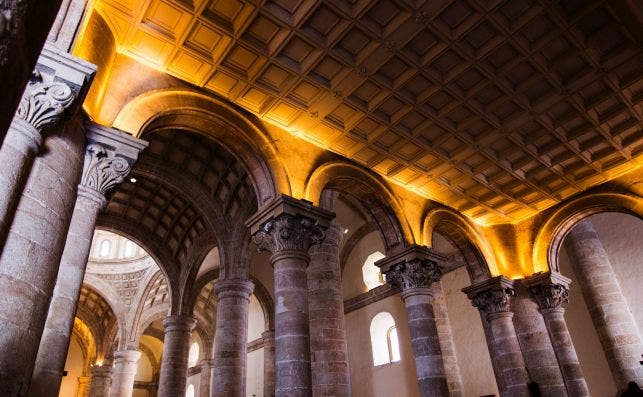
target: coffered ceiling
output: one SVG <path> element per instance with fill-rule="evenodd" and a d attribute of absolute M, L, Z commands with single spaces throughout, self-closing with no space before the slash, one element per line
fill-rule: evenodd
<path fill-rule="evenodd" d="M 221 0 L 95 0 L 92 4 L 114 31 L 119 52 L 157 69 L 214 92 L 291 133 L 358 162 L 417 193 L 453 207 L 484 223 L 521 220 L 563 199 L 616 176 L 643 163 L 643 60 L 641 48 L 641 12 L 627 6 L 628 0 L 601 1 L 567 0 L 562 2 L 519 0 L 428 0 L 277 0 L 255 1 Z"/>

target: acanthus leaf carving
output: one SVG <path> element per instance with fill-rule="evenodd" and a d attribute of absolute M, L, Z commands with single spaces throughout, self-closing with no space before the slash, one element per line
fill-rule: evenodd
<path fill-rule="evenodd" d="M 432 261 L 420 259 L 416 259 L 395 265 L 392 269 L 385 273 L 386 281 L 398 287 L 403 291 L 415 288 L 428 288 L 432 283 L 440 280 L 442 273 L 437 263 Z"/>
<path fill-rule="evenodd" d="M 16 116 L 30 124 L 36 129 L 40 131 L 55 125 L 61 120 L 65 112 L 75 99 L 75 95 L 71 88 L 66 84 L 61 82 L 45 82 L 39 71 L 35 69 L 32 74 L 18 107 L 16 112 Z"/>
<path fill-rule="evenodd" d="M 513 288 L 492 288 L 478 293 L 472 300 L 472 305 L 482 311 L 488 314 L 504 312 L 510 311 L 510 298 L 516 294 Z"/>
<path fill-rule="evenodd" d="M 257 233 L 253 236 L 253 240 L 260 251 L 268 251 L 274 253 L 289 250 L 295 250 L 307 252 L 310 246 L 319 244 L 325 239 L 325 232 L 313 219 L 302 216 L 295 216 L 286 214 L 282 214 L 264 224 Z"/>
<path fill-rule="evenodd" d="M 130 165 L 124 158 L 116 156 L 102 145 L 98 143 L 91 143 L 86 146 L 85 160 L 81 185 L 95 190 L 105 196 L 109 194 L 113 188 L 122 183 L 130 171 Z"/>
<path fill-rule="evenodd" d="M 540 284 L 530 287 L 530 291 L 536 300 L 541 309 L 547 309 L 558 308 L 562 306 L 562 304 L 569 302 L 569 290 L 567 286 L 560 284 L 552 284 Z"/>

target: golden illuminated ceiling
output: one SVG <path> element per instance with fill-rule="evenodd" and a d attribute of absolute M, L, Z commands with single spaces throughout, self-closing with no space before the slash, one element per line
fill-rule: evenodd
<path fill-rule="evenodd" d="M 514 0 L 425 1 L 419 0 L 280 0 L 258 1 L 216 0 L 95 0 L 92 6 L 106 20 L 116 37 L 117 51 L 219 95 L 298 136 L 354 160 L 424 196 L 445 203 L 482 222 L 518 221 L 563 199 L 612 178 L 643 163 L 643 67 L 638 18 L 623 0 L 608 1 L 568 0 L 561 2 Z"/>

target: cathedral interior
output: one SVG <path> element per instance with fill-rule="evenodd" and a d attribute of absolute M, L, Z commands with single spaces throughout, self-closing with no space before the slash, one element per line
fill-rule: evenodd
<path fill-rule="evenodd" d="M 640 0 L 9 0 L 0 2 L 0 268 L 0 397 L 614 397 L 643 383 L 643 7 Z"/>

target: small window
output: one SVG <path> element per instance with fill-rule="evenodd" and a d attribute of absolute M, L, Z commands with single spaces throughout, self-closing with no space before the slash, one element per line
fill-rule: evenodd
<path fill-rule="evenodd" d="M 195 389 L 193 384 L 189 384 L 186 390 L 186 397 L 195 397 Z"/>
<path fill-rule="evenodd" d="M 362 268 L 363 282 L 367 286 L 368 290 L 375 288 L 384 284 L 384 280 L 379 268 L 375 264 L 375 262 L 385 257 L 385 255 L 378 251 L 377 251 L 368 256 Z"/>
<path fill-rule="evenodd" d="M 194 367 L 198 361 L 200 352 L 199 350 L 199 346 L 197 342 L 193 342 L 190 346 L 188 358 L 188 367 Z"/>
<path fill-rule="evenodd" d="M 136 246 L 132 241 L 128 240 L 125 243 L 124 248 L 123 255 L 125 258 L 129 258 L 135 256 Z"/>
<path fill-rule="evenodd" d="M 102 240 L 99 246 L 99 257 L 104 258 L 108 257 L 110 253 L 111 249 L 111 241 L 106 239 Z"/>
<path fill-rule="evenodd" d="M 370 327 L 371 341 L 374 365 L 377 366 L 394 362 L 400 361 L 400 354 L 398 334 L 395 321 L 390 313 L 386 312 L 380 312 L 372 319 Z"/>

